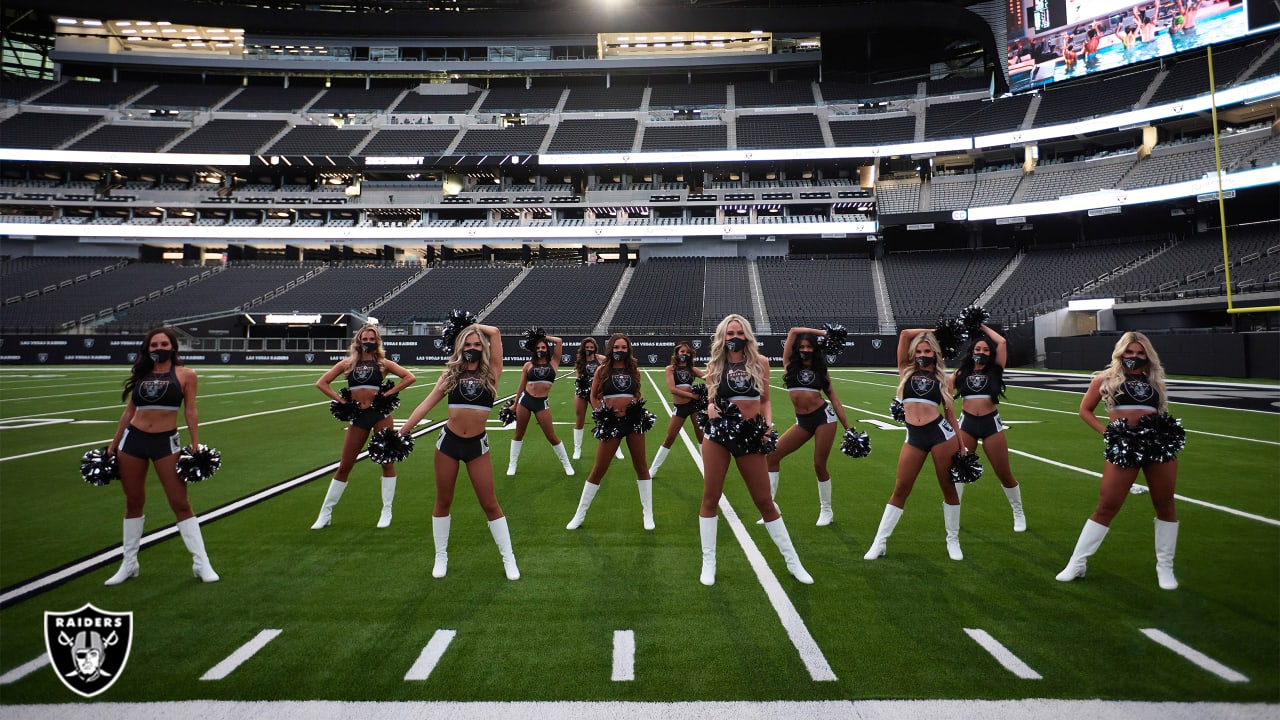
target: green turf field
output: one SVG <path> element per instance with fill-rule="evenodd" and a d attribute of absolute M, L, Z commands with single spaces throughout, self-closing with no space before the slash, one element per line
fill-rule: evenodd
<path fill-rule="evenodd" d="M 134 637 L 127 669 L 102 699 L 121 702 L 220 700 L 650 701 L 1089 698 L 1154 701 L 1280 702 L 1280 414 L 1174 405 L 1189 433 L 1179 472 L 1178 591 L 1156 587 L 1151 508 L 1147 495 L 1132 495 L 1082 581 L 1055 583 L 1096 500 L 1102 441 L 1076 417 L 1077 394 L 1012 388 L 1002 410 L 1030 525 L 1026 534 L 1012 533 L 1009 508 L 993 472 L 966 490 L 962 518 L 963 563 L 946 558 L 940 492 L 927 464 L 883 559 L 863 561 L 890 490 L 903 433 L 886 415 L 896 379 L 889 375 L 843 369 L 833 374 L 852 423 L 871 434 L 872 456 L 856 460 L 832 453 L 835 524 L 816 528 L 817 498 L 809 444 L 785 461 L 778 499 L 798 552 L 817 583 L 805 587 L 791 578 L 733 470 L 725 499 L 742 520 L 720 517 L 717 585 L 701 586 L 697 510 L 703 484 L 689 445 L 679 441 L 653 483 L 657 531 L 644 532 L 631 461 L 614 461 L 582 529 L 566 532 L 596 447 L 590 436 L 576 477 L 566 478 L 536 425 L 527 433 L 518 476 L 504 476 L 511 431 L 489 426 L 499 499 L 506 514 L 523 578 L 510 583 L 464 474 L 454 502 L 448 578 L 431 579 L 432 432 L 402 466 L 392 527 L 375 530 L 380 506 L 377 465 L 361 461 L 328 529 L 312 532 L 329 473 L 204 524 L 205 542 L 222 582 L 205 586 L 191 577 L 190 557 L 176 536 L 143 548 L 140 578 L 103 588 L 116 562 L 0 609 L 0 675 L 44 655 L 43 612 L 75 610 L 84 604 L 134 613 Z M 119 415 L 123 368 L 0 368 L 0 585 L 7 590 L 119 544 L 123 499 L 118 486 L 91 488 L 77 476 L 80 454 L 109 441 Z M 222 450 L 223 468 L 213 480 L 189 488 L 198 515 L 335 462 L 343 431 L 313 387 L 318 368 L 199 367 L 201 440 Z M 45 666 L 17 679 L 0 679 L 0 704 L 76 702 Z M 1245 678 L 1227 680 L 1151 639 L 1143 630 L 1159 630 Z M 200 678 L 266 629 L 281 632 L 221 680 Z M 651 371 L 644 391 L 660 422 L 647 439 L 651 458 L 667 424 L 661 371 Z M 557 433 L 572 445 L 572 384 L 562 380 L 552 392 Z M 615 680 L 615 632 L 632 631 L 634 679 Z M 149 479 L 148 533 L 174 522 L 155 477 Z M 973 638 L 985 632 L 1038 678 L 1023 678 Z M 429 644 L 438 647 L 452 637 L 425 680 L 404 679 Z M 396 417 L 424 397 L 439 371 L 422 368 Z M 775 390 L 775 422 L 782 429 L 794 418 L 784 391 Z M 511 393 L 519 374 L 509 368 L 502 389 Z"/>

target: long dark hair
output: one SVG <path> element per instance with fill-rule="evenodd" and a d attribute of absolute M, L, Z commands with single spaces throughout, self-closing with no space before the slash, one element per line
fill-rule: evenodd
<path fill-rule="evenodd" d="M 968 377 L 975 372 L 976 366 L 973 360 L 974 349 L 979 342 L 985 342 L 988 346 L 989 361 L 984 368 L 988 378 L 989 387 L 994 388 L 992 395 L 993 402 L 998 402 L 1005 392 L 1005 385 L 1003 379 L 1003 368 L 996 360 L 995 349 L 996 345 L 986 333 L 979 331 L 979 336 L 971 343 L 965 352 L 961 355 L 959 364 L 955 372 L 954 385 L 956 396 L 960 396 L 959 390 Z"/>
<path fill-rule="evenodd" d="M 791 349 L 791 356 L 783 359 L 786 363 L 785 380 L 789 383 L 794 381 L 798 374 L 805 366 L 799 355 L 799 345 L 807 340 L 812 348 L 812 364 L 810 368 L 816 375 L 819 381 L 820 387 L 825 388 L 829 383 L 828 367 L 817 337 L 810 333 L 804 333 L 799 336 Z"/>
<path fill-rule="evenodd" d="M 131 375 L 124 383 L 124 387 L 121 398 L 123 402 L 127 402 L 134 388 L 147 376 L 153 372 L 155 364 L 150 355 L 149 345 L 152 338 L 158 334 L 165 334 L 171 342 L 172 352 L 171 363 L 175 366 L 182 365 L 176 332 L 171 328 L 164 325 L 150 330 L 142 340 L 138 357 L 131 369 Z"/>
<path fill-rule="evenodd" d="M 575 367 L 576 375 L 581 376 L 586 368 L 586 364 L 595 359 L 595 355 L 599 354 L 600 347 L 593 337 L 586 337 L 580 342 L 575 362 Z M 596 351 L 594 354 L 586 352 L 586 343 L 590 343 L 596 346 Z"/>

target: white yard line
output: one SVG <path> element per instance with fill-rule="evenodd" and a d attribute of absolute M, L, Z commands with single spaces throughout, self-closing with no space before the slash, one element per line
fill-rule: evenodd
<path fill-rule="evenodd" d="M 44 653 L 34 659 L 0 675 L 0 685 L 9 684 L 21 679 L 45 666 L 50 664 L 50 660 L 48 654 Z"/>
<path fill-rule="evenodd" d="M 719 503 L 719 508 L 747 557 L 788 636 L 814 681 L 835 681 L 837 677 L 790 599 L 773 573 L 739 517 L 729 502 L 727 496 L 722 494 Z M 680 436 L 702 475 L 705 471 L 700 452 L 689 437 L 686 428 L 681 427 Z M 644 373 L 650 381 L 669 416 L 673 413 L 664 393 L 653 378 L 651 370 Z"/>
<path fill-rule="evenodd" d="M 1197 666 L 1229 682 L 1238 683 L 1249 682 L 1247 677 L 1172 637 L 1158 629 L 1147 628 L 1140 631 L 1153 641 L 1169 649 L 1188 660 Z"/>
<path fill-rule="evenodd" d="M 222 680 L 262 649 L 283 632 L 279 629 L 266 629 L 261 631 L 251 640 L 239 648 L 200 677 L 200 680 L 209 681 Z"/>
<path fill-rule="evenodd" d="M 433 635 L 416 660 L 404 676 L 404 681 L 426 681 L 457 634 L 455 630 L 438 629 Z"/>
<path fill-rule="evenodd" d="M 965 628 L 964 632 L 997 660 L 1003 667 L 1021 679 L 1042 679 L 1041 675 L 1034 670 L 984 630 L 978 629 Z"/>
<path fill-rule="evenodd" d="M 613 637 L 613 658 L 611 680 L 617 682 L 633 681 L 635 677 L 634 661 L 635 649 L 635 639 L 633 630 L 616 630 Z"/>

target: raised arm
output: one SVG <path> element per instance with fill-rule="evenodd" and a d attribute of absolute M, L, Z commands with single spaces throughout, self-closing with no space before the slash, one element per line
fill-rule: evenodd
<path fill-rule="evenodd" d="M 563 340 L 559 337 L 547 335 L 546 340 L 549 346 L 549 360 L 553 370 L 557 371 L 561 363 L 561 359 L 563 352 Z"/>
<path fill-rule="evenodd" d="M 981 324 L 981 328 L 996 346 L 994 349 L 993 358 L 998 365 L 1002 368 L 1006 367 L 1007 361 L 1007 342 L 1005 338 L 993 330 L 985 324 Z"/>
<path fill-rule="evenodd" d="M 905 329 L 900 333 L 897 351 L 898 367 L 900 368 L 913 362 L 912 355 L 913 348 L 910 347 L 912 339 L 921 333 L 932 332 L 932 329 L 918 329 Z"/>
<path fill-rule="evenodd" d="M 823 330 L 805 327 L 794 327 L 789 330 L 784 346 L 782 357 L 782 361 L 785 365 L 791 362 L 792 354 L 795 344 L 801 335 L 806 334 L 811 334 L 817 337 L 825 337 L 826 332 Z"/>

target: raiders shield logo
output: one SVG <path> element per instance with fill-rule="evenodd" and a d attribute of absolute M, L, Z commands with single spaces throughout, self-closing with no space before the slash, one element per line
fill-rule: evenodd
<path fill-rule="evenodd" d="M 986 389 L 988 380 L 987 376 L 983 373 L 978 375 L 969 375 L 966 379 L 966 384 L 969 389 L 976 392 L 979 392 Z"/>
<path fill-rule="evenodd" d="M 741 393 L 749 391 L 753 385 L 753 379 L 748 371 L 743 367 L 734 367 L 726 369 L 724 376 L 728 385 L 733 392 Z"/>
<path fill-rule="evenodd" d="M 815 382 L 816 378 L 816 374 L 813 370 L 806 368 L 800 370 L 797 377 L 801 385 L 806 386 L 812 386 Z"/>
<path fill-rule="evenodd" d="M 871 341 L 872 348 L 877 350 L 882 347 L 882 340 L 879 338 L 873 338 Z"/>
<path fill-rule="evenodd" d="M 357 365 L 352 371 L 350 376 L 353 382 L 363 383 L 369 380 L 373 377 L 374 367 L 367 365 Z"/>
<path fill-rule="evenodd" d="M 434 341 L 434 347 L 437 349 L 441 349 L 443 346 L 443 340 L 440 338 L 436 338 Z"/>
<path fill-rule="evenodd" d="M 482 382 L 477 377 L 464 377 L 459 380 L 458 385 L 459 392 L 463 399 L 469 402 L 474 401 L 479 398 L 485 388 Z"/>
<path fill-rule="evenodd" d="M 397 362 L 397 364 L 400 360 L 401 354 L 399 353 L 393 353 L 391 357 L 392 357 L 393 362 Z"/>
<path fill-rule="evenodd" d="M 702 346 L 702 341 L 697 339 L 692 341 L 692 345 L 694 350 L 700 350 Z"/>
<path fill-rule="evenodd" d="M 632 386 L 632 378 L 630 374 L 624 373 L 612 373 L 612 381 L 615 388 L 622 392 L 626 392 L 630 390 Z"/>
<path fill-rule="evenodd" d="M 154 402 L 160 399 L 165 393 L 168 387 L 168 380 L 148 380 L 139 384 L 139 393 L 144 400 L 150 402 Z"/>
<path fill-rule="evenodd" d="M 834 354 L 829 354 L 824 356 L 826 361 L 829 366 L 835 363 L 837 356 Z"/>
<path fill-rule="evenodd" d="M 84 348 L 92 348 L 95 343 L 95 338 L 84 338 Z"/>
<path fill-rule="evenodd" d="M 568 364 L 573 362 L 573 356 L 569 353 L 563 353 L 561 360 L 562 364 Z"/>
<path fill-rule="evenodd" d="M 306 363 L 310 364 L 314 362 L 315 357 L 314 353 L 304 353 L 304 359 Z"/>
<path fill-rule="evenodd" d="M 931 393 L 936 385 L 936 381 L 934 377 L 922 375 L 914 375 L 911 379 L 911 387 L 917 397 L 925 397 Z"/>
<path fill-rule="evenodd" d="M 84 697 L 93 697 L 106 691 L 117 681 L 127 662 L 131 646 L 133 623 L 133 612 L 118 613 L 100 610 L 91 604 L 86 604 L 76 611 L 63 613 L 45 611 L 44 638 L 51 665 L 61 681 L 72 691 Z"/>
<path fill-rule="evenodd" d="M 1139 401 L 1144 401 L 1148 400 L 1152 397 L 1153 391 L 1152 386 L 1147 382 L 1136 380 L 1131 380 L 1124 383 L 1125 392 L 1133 399 Z"/>
<path fill-rule="evenodd" d="M 231 353 L 221 353 L 220 359 L 224 364 L 230 362 L 231 358 Z"/>
<path fill-rule="evenodd" d="M 132 363 L 136 362 L 139 354 L 135 352 L 131 352 L 126 355 L 127 362 Z"/>
<path fill-rule="evenodd" d="M 657 354 L 650 354 L 647 356 L 649 364 L 656 364 L 658 359 Z"/>

